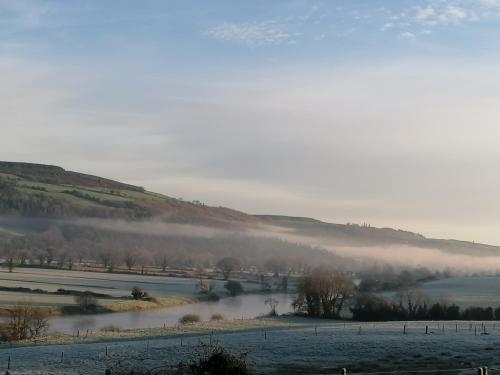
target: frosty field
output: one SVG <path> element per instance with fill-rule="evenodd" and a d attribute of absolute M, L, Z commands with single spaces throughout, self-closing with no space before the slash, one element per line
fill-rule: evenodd
<path fill-rule="evenodd" d="M 348 367 L 353 373 L 381 371 L 452 369 L 454 374 L 475 374 L 474 368 L 481 366 L 495 367 L 500 364 L 500 329 L 487 322 L 487 335 L 475 334 L 469 322 L 444 322 L 444 333 L 440 322 L 416 322 L 407 324 L 407 334 L 403 334 L 403 322 L 377 323 L 348 323 L 286 318 L 284 323 L 290 322 L 291 327 L 255 328 L 244 331 L 230 332 L 232 322 L 227 322 L 227 332 L 184 333 L 180 334 L 169 332 L 163 337 L 139 338 L 110 342 L 4 348 L 0 350 L 0 366 L 5 366 L 10 355 L 12 370 L 22 372 L 43 368 L 47 370 L 73 372 L 77 374 L 104 374 L 105 369 L 119 364 L 141 368 L 151 368 L 162 365 L 173 366 L 198 347 L 201 342 L 219 342 L 231 351 L 248 352 L 248 358 L 259 374 L 338 374 L 341 367 Z M 425 334 L 425 325 L 430 325 L 430 334 Z M 476 327 L 481 327 L 481 322 L 475 322 Z M 235 321 L 240 326 L 245 321 Z M 454 331 L 458 323 L 458 332 Z"/>
<path fill-rule="evenodd" d="M 117 297 L 129 296 L 132 288 L 137 286 L 146 291 L 153 297 L 170 297 L 195 298 L 197 294 L 196 279 L 138 275 L 134 274 L 118 274 L 44 269 L 30 268 L 15 268 L 11 274 L 5 269 L 0 269 L 0 285 L 4 287 L 21 287 L 44 290 L 54 292 L 61 288 L 82 291 L 88 290 Z M 10 305 L 20 300 L 28 300 L 36 305 L 47 306 L 55 306 L 70 305 L 74 303 L 73 297 L 61 295 L 54 295 L 0 291 L 0 305 Z M 259 288 L 256 284 L 244 283 L 244 289 L 249 290 Z M 223 281 L 216 281 L 216 292 L 223 292 Z"/>
<path fill-rule="evenodd" d="M 500 276 L 479 276 L 477 277 L 456 277 L 434 281 L 422 284 L 419 288 L 424 292 L 435 298 L 439 298 L 443 297 L 463 307 L 474 306 L 489 307 L 487 306 L 500 307 Z"/>

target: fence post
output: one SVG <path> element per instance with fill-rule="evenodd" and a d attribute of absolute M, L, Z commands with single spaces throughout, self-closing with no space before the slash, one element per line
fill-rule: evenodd
<path fill-rule="evenodd" d="M 11 364 L 11 357 L 9 354 L 8 359 L 7 369 L 10 370 Z"/>
<path fill-rule="evenodd" d="M 61 355 L 61 363 L 63 363 L 64 357 L 64 353 L 62 350 Z"/>
<path fill-rule="evenodd" d="M 427 336 L 428 332 L 428 325 L 426 325 L 426 332 L 425 332 Z"/>
<path fill-rule="evenodd" d="M 406 334 L 406 323 L 403 328 L 403 334 Z"/>
<path fill-rule="evenodd" d="M 317 337 L 317 326 L 315 326 L 315 334 Z"/>

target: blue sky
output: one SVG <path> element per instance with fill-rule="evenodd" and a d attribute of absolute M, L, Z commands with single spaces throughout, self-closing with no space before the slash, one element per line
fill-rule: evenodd
<path fill-rule="evenodd" d="M 500 243 L 498 212 L 500 208 L 500 179 L 495 172 L 499 163 L 500 77 L 500 0 L 354 1 L 48 1 L 0 0 L 0 103 L 2 135 L 0 139 L 0 159 L 48 163 L 139 184 L 170 195 L 233 207 L 252 213 L 279 213 L 314 217 L 336 222 L 363 222 L 418 231 L 432 236 Z"/>

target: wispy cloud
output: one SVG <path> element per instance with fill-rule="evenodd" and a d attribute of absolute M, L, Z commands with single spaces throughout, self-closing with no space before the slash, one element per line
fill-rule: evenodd
<path fill-rule="evenodd" d="M 433 29 L 457 26 L 470 22 L 474 22 L 500 15 L 500 0 L 429 0 L 422 5 L 418 6 L 413 5 L 398 11 L 390 12 L 380 28 L 381 31 L 398 30 L 400 36 L 403 33 L 410 33 L 415 36 L 419 34 L 430 34 Z"/>
<path fill-rule="evenodd" d="M 215 39 L 250 45 L 279 45 L 293 42 L 293 36 L 288 32 L 284 30 L 274 21 L 263 21 L 265 22 L 253 23 L 223 23 L 207 30 L 207 35 Z"/>

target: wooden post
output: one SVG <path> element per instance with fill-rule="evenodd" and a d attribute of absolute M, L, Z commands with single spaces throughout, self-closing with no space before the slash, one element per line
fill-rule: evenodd
<path fill-rule="evenodd" d="M 315 326 L 315 334 L 317 337 L 317 326 Z"/>
<path fill-rule="evenodd" d="M 406 334 L 406 323 L 403 328 L 403 334 Z"/>
<path fill-rule="evenodd" d="M 458 332 L 458 324 L 456 324 L 456 332 Z"/>
<path fill-rule="evenodd" d="M 426 325 L 426 332 L 425 332 L 427 336 L 428 332 L 428 325 Z"/>
<path fill-rule="evenodd" d="M 346 368 L 342 368 L 340 372 L 340 375 L 347 375 L 348 373 Z"/>
<path fill-rule="evenodd" d="M 267 340 L 267 332 L 268 331 L 264 330 L 264 339 Z"/>
<path fill-rule="evenodd" d="M 183 337 L 181 334 L 180 343 L 181 348 L 183 345 Z"/>
<path fill-rule="evenodd" d="M 7 369 L 10 370 L 11 364 L 11 357 L 9 354 L 8 359 Z"/>
<path fill-rule="evenodd" d="M 488 375 L 488 367 L 483 367 L 483 375 Z"/>
<path fill-rule="evenodd" d="M 61 363 L 63 363 L 64 357 L 64 352 L 61 352 Z"/>
<path fill-rule="evenodd" d="M 474 331 L 476 337 L 477 335 L 477 328 L 478 327 L 474 326 Z"/>
<path fill-rule="evenodd" d="M 477 375 L 484 375 L 483 368 L 481 367 L 479 367 L 477 371 Z"/>
<path fill-rule="evenodd" d="M 108 357 L 108 346 L 106 346 L 105 349 L 105 356 Z"/>
<path fill-rule="evenodd" d="M 445 327 L 443 322 L 442 331 L 443 335 L 445 331 Z"/>

